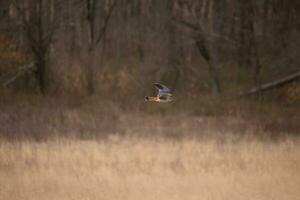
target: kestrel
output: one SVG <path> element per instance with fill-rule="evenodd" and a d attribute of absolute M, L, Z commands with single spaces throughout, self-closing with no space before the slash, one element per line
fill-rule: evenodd
<path fill-rule="evenodd" d="M 158 89 L 158 93 L 157 96 L 145 96 L 145 101 L 149 101 L 162 102 L 170 102 L 174 99 L 172 99 L 172 94 L 169 88 L 159 83 L 154 83 L 154 86 Z"/>

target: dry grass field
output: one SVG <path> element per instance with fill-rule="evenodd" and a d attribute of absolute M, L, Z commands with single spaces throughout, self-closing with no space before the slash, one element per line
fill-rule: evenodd
<path fill-rule="evenodd" d="M 188 200 L 192 199 L 215 200 L 254 200 L 300 200 L 300 164 L 299 113 L 295 107 L 286 107 L 278 111 L 281 107 L 270 105 L 255 105 L 233 102 L 228 105 L 220 104 L 208 100 L 201 104 L 195 100 L 195 105 L 189 104 L 179 105 L 177 100 L 174 104 L 137 104 L 133 107 L 121 106 L 113 103 L 90 99 L 80 102 L 62 102 L 41 98 L 25 99 L 19 98 L 1 99 L 0 106 L 0 200 L 142 200 Z"/>
<path fill-rule="evenodd" d="M 9 141 L 1 140 L 0 145 L 0 199 L 6 200 L 39 200 L 54 199 L 61 200 L 74 199 L 129 200 L 167 199 L 178 200 L 200 199 L 207 200 L 232 199 L 284 200 L 297 200 L 300 196 L 300 143 L 295 139 L 285 139 L 279 142 L 263 141 L 254 138 L 242 139 L 238 141 L 231 140 L 221 142 L 213 139 L 202 140 L 189 138 L 183 139 L 144 138 L 135 136 L 124 136 L 114 135 L 102 140 L 72 140 L 60 139 L 41 142 L 27 141 Z"/>

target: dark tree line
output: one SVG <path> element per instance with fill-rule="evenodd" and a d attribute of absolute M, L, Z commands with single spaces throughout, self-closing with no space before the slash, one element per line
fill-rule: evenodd
<path fill-rule="evenodd" d="M 251 0 L 247 1 L 235 0 L 123 0 L 68 0 L 64 1 L 52 0 L 2 0 L 0 4 L 0 21 L 1 25 L 0 36 L 14 44 L 14 49 L 11 53 L 22 52 L 29 55 L 22 63 L 34 63 L 34 72 L 37 83 L 42 93 L 65 91 L 65 90 L 85 92 L 91 94 L 122 90 L 126 91 L 130 88 L 141 90 L 146 83 L 157 81 L 163 81 L 178 89 L 189 88 L 196 91 L 208 89 L 215 95 L 228 91 L 233 87 L 246 86 L 260 87 L 263 82 L 298 71 L 300 64 L 297 53 L 300 47 L 299 28 L 299 18 L 300 2 L 291 0 Z M 13 64 L 16 60 L 12 59 L 1 63 L 4 67 L 8 61 L 12 67 L 18 67 L 21 63 Z M 9 48 L 3 44 L 0 48 L 5 52 Z M 0 67 L 1 73 L 5 74 L 8 69 Z"/>

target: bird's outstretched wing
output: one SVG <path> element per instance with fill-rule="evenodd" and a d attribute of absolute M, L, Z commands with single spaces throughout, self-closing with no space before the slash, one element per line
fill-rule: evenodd
<path fill-rule="evenodd" d="M 168 93 L 166 94 L 164 94 L 158 95 L 159 100 L 161 100 L 165 102 L 168 102 L 173 100 L 172 95 L 173 94 Z"/>
<path fill-rule="evenodd" d="M 167 95 L 171 95 L 171 90 L 167 87 L 166 86 L 159 83 L 154 83 L 154 85 L 158 90 L 158 96 Z"/>

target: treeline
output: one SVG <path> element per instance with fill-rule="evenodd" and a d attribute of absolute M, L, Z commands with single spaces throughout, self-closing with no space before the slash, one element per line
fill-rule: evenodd
<path fill-rule="evenodd" d="M 2 88 L 36 91 L 45 94 L 50 93 L 101 94 L 105 95 L 140 94 L 153 82 L 160 81 L 179 91 L 188 91 L 195 94 L 206 91 L 216 95 L 223 93 L 238 93 L 238 91 L 253 87 L 259 87 L 262 83 L 279 78 L 299 70 L 300 62 L 298 52 L 300 52 L 299 21 L 300 2 L 291 0 L 118 0 L 0 0 L 0 81 Z"/>

